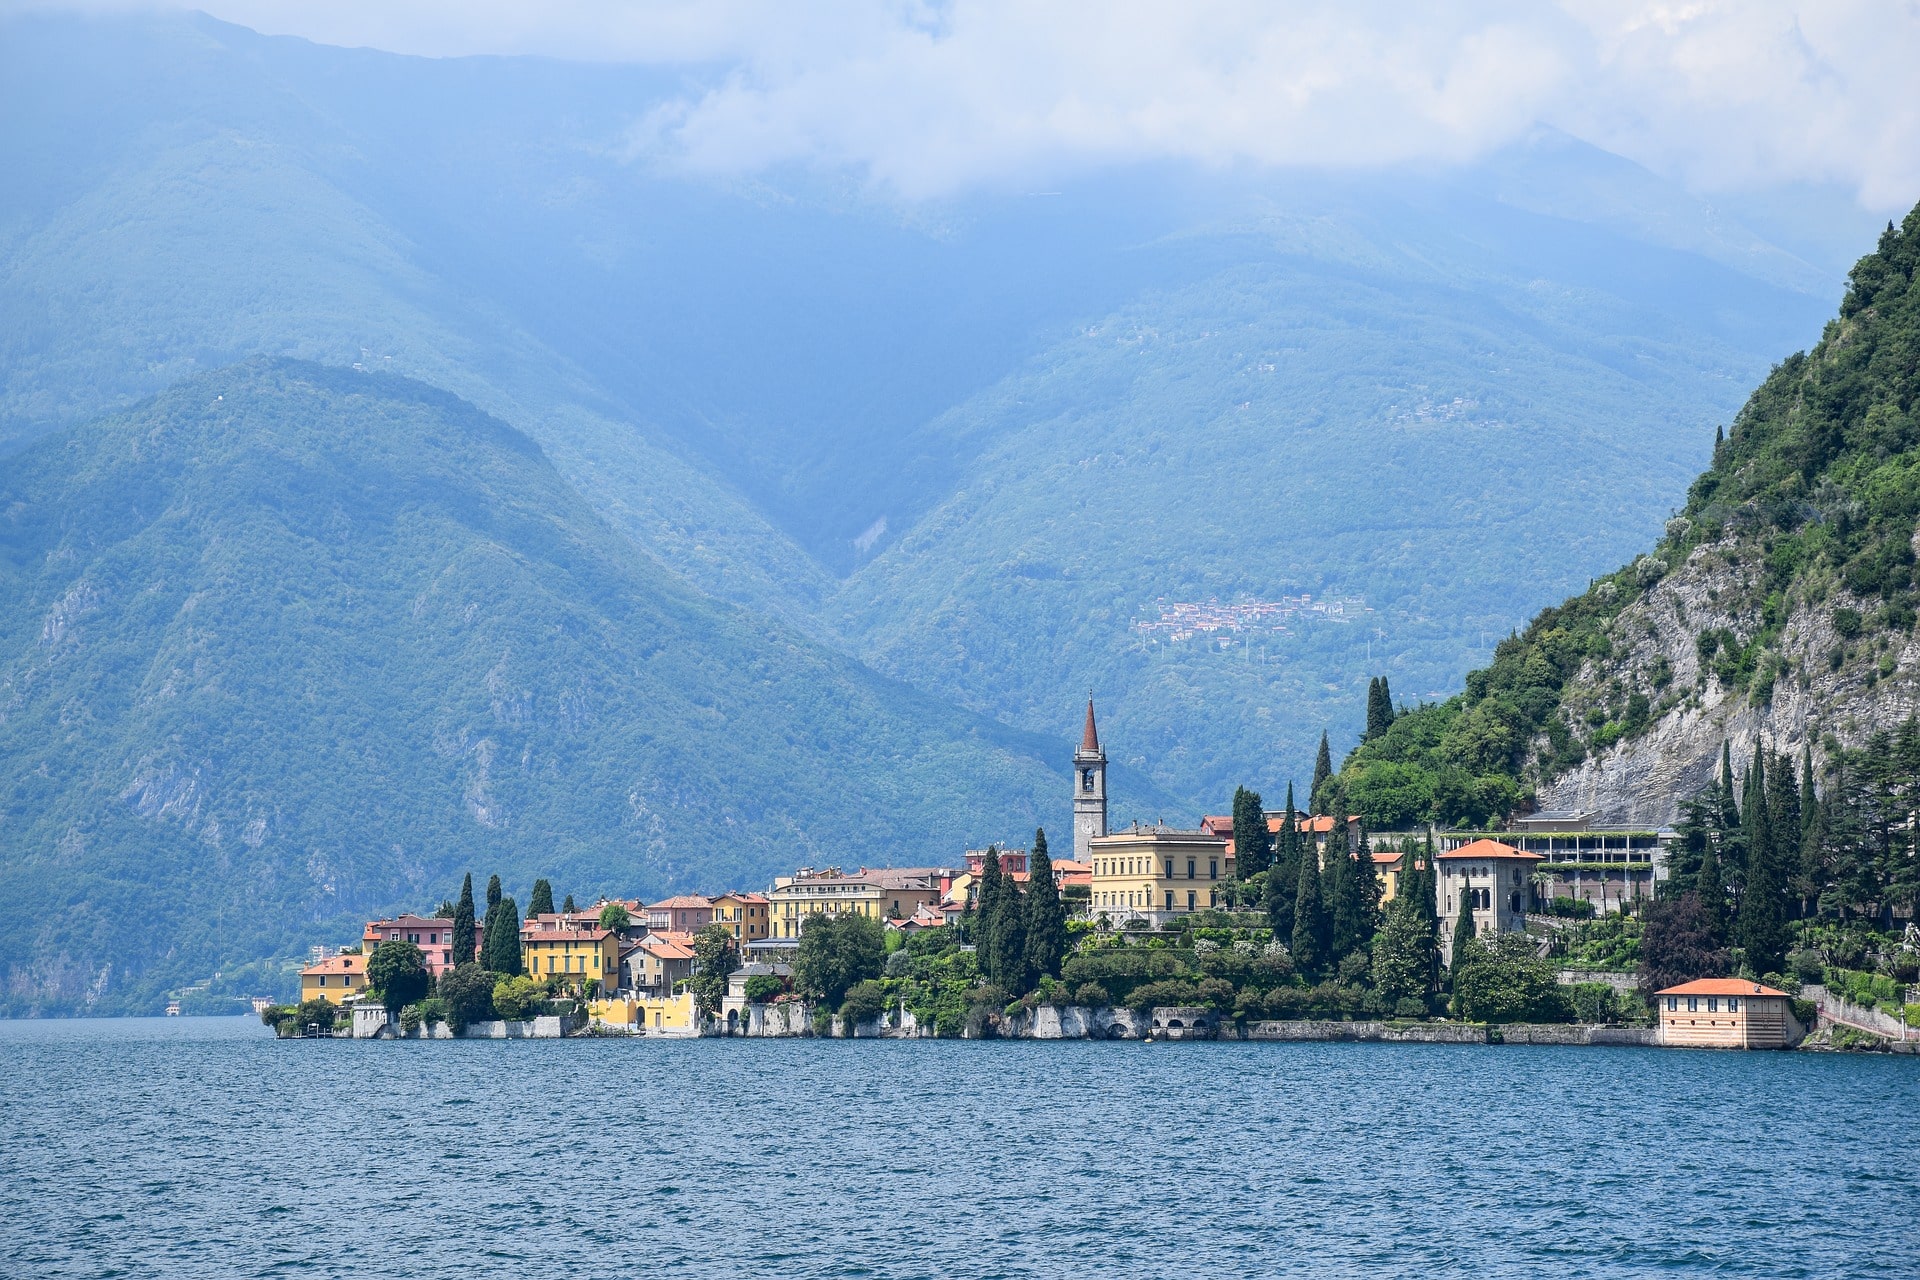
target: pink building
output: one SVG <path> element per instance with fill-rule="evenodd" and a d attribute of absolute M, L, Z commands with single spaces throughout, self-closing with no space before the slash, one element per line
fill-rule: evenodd
<path fill-rule="evenodd" d="M 370 956 L 382 941 L 402 941 L 414 943 L 422 951 L 429 974 L 436 979 L 457 963 L 452 955 L 452 920 L 444 918 L 424 918 L 410 914 L 391 919 L 369 922 L 363 931 L 362 951 Z M 476 921 L 474 932 L 476 951 L 483 945 L 484 925 Z"/>
<path fill-rule="evenodd" d="M 713 922 L 713 904 L 707 897 L 696 895 L 679 895 L 646 907 L 645 921 L 650 931 L 693 934 Z"/>

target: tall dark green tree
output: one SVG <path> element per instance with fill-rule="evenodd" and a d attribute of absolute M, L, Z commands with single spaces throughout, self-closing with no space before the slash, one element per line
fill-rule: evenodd
<path fill-rule="evenodd" d="M 1003 874 L 999 879 L 991 912 L 992 916 L 989 971 L 992 980 L 1010 995 L 1023 995 L 1031 984 L 1026 967 L 1025 933 L 1026 929 L 1024 896 L 1012 876 Z"/>
<path fill-rule="evenodd" d="M 499 875 L 490 876 L 486 893 L 486 900 L 489 913 L 498 905 L 502 898 L 502 888 Z"/>
<path fill-rule="evenodd" d="M 1704 848 L 1694 881 L 1696 895 L 1699 899 L 1701 920 L 1723 947 L 1727 934 L 1727 918 L 1726 891 L 1714 842 Z"/>
<path fill-rule="evenodd" d="M 1449 958 L 1450 968 L 1455 972 L 1472 957 L 1472 944 L 1477 935 L 1473 907 L 1473 890 L 1468 882 L 1463 882 L 1457 904 L 1458 912 L 1452 937 Z"/>
<path fill-rule="evenodd" d="M 1294 904 L 1290 951 L 1296 971 L 1310 979 L 1318 978 L 1330 970 L 1334 962 L 1331 952 L 1331 923 L 1322 892 L 1320 860 L 1310 838 L 1302 849 Z"/>
<path fill-rule="evenodd" d="M 1268 869 L 1272 861 L 1271 841 L 1261 795 L 1243 786 L 1235 789 L 1232 811 L 1236 874 L 1239 879 L 1247 879 Z"/>
<path fill-rule="evenodd" d="M 488 912 L 483 943 L 483 968 L 499 974 L 517 975 L 523 972 L 523 960 L 520 936 L 520 916 L 514 898 L 504 896 Z"/>
<path fill-rule="evenodd" d="M 1325 812 L 1326 799 L 1322 794 L 1333 773 L 1328 735 L 1324 730 L 1318 747 L 1309 797 L 1309 807 L 1314 816 Z"/>
<path fill-rule="evenodd" d="M 1371 741 L 1386 733 L 1393 723 L 1394 715 L 1388 679 L 1383 676 L 1370 680 L 1368 694 L 1366 740 Z"/>
<path fill-rule="evenodd" d="M 575 914 L 579 909 L 576 904 L 573 896 L 570 892 L 566 897 L 560 911 L 566 914 Z"/>
<path fill-rule="evenodd" d="M 1031 853 L 1029 887 L 1025 895 L 1025 970 L 1035 981 L 1044 976 L 1058 977 L 1067 948 L 1066 912 L 1054 880 L 1052 865 L 1044 830 L 1037 828 Z"/>
<path fill-rule="evenodd" d="M 555 910 L 551 886 L 547 879 L 541 878 L 534 881 L 528 908 L 528 917 L 532 918 L 541 915 L 554 914 Z"/>
<path fill-rule="evenodd" d="M 1786 921 L 1786 882 L 1777 853 L 1766 783 L 1766 760 L 1758 745 L 1747 781 L 1744 821 L 1747 868 L 1739 899 L 1736 937 L 1746 954 L 1746 963 L 1756 975 L 1784 971 L 1787 936 Z"/>
<path fill-rule="evenodd" d="M 451 935 L 453 960 L 456 965 L 472 962 L 475 957 L 476 940 L 475 935 L 475 907 L 472 888 L 472 879 L 470 871 L 464 877 L 460 894 L 453 913 Z"/>
<path fill-rule="evenodd" d="M 1293 908 L 1298 889 L 1301 842 L 1294 805 L 1293 787 L 1289 782 L 1284 817 L 1266 882 L 1265 907 L 1274 939 L 1290 945 L 1293 927 Z"/>
<path fill-rule="evenodd" d="M 983 977 L 990 981 L 996 980 L 991 967 L 997 954 L 994 947 L 994 932 L 997 924 L 1000 889 L 1004 878 L 997 846 L 990 845 L 983 856 L 981 870 L 976 880 L 972 897 L 976 905 L 976 913 L 972 928 L 972 941 L 976 949 L 976 963 Z"/>
<path fill-rule="evenodd" d="M 1439 983 L 1438 910 L 1438 882 L 1436 856 L 1431 830 L 1425 836 L 1416 867 L 1418 878 L 1414 892 L 1421 913 L 1426 923 L 1429 961 L 1428 986 L 1430 991 L 1438 990 Z"/>
<path fill-rule="evenodd" d="M 1359 926 L 1355 912 L 1356 905 L 1355 864 L 1346 838 L 1348 825 L 1343 807 L 1337 805 L 1332 815 L 1333 821 L 1320 861 L 1321 894 L 1329 920 L 1329 964 L 1334 967 L 1352 950 Z"/>

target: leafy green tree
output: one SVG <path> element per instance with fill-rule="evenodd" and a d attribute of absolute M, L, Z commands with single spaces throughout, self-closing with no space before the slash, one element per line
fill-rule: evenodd
<path fill-rule="evenodd" d="M 1376 990 L 1387 1000 L 1425 999 L 1428 994 L 1432 960 L 1433 933 L 1416 900 L 1402 892 L 1387 906 L 1384 923 L 1372 948 L 1372 978 Z"/>
<path fill-rule="evenodd" d="M 1468 946 L 1474 954 L 1470 963 L 1455 970 L 1454 999 L 1456 1016 L 1472 1022 L 1564 1022 L 1572 1017 L 1571 1003 L 1559 987 L 1554 963 L 1537 955 L 1533 941 L 1524 933 L 1502 933 L 1487 940 L 1469 939 Z"/>
<path fill-rule="evenodd" d="M 554 902 L 550 882 L 542 877 L 534 882 L 527 911 L 528 919 L 541 915 L 549 915 L 555 913 Z"/>
<path fill-rule="evenodd" d="M 475 906 L 473 897 L 471 872 L 464 877 L 460 895 L 452 914 L 451 953 L 456 965 L 474 960 L 476 949 L 475 926 Z"/>
<path fill-rule="evenodd" d="M 1057 977 L 1068 946 L 1067 913 L 1054 880 L 1052 865 L 1044 830 L 1036 829 L 1031 856 L 1029 886 L 1025 896 L 1025 970 L 1036 980 L 1043 977 Z"/>
<path fill-rule="evenodd" d="M 1331 969 L 1335 961 L 1331 953 L 1331 923 L 1322 895 L 1319 857 L 1310 839 L 1302 851 L 1294 905 L 1290 950 L 1296 970 L 1306 978 L 1318 978 Z"/>
<path fill-rule="evenodd" d="M 425 998 L 430 988 L 430 980 L 420 948 L 411 942 L 388 940 L 380 943 L 368 960 L 366 968 L 368 986 L 378 991 L 386 1008 L 392 1012 Z"/>
<path fill-rule="evenodd" d="M 631 927 L 631 916 L 624 904 L 617 902 L 609 902 L 602 907 L 598 917 L 599 927 L 613 932 Z"/>
<path fill-rule="evenodd" d="M 473 1023 L 488 1020 L 493 1017 L 492 993 L 496 977 L 470 960 L 456 966 L 441 976 L 438 985 L 438 994 L 446 1006 L 449 1025 L 457 1035 Z"/>
<path fill-rule="evenodd" d="M 1261 796 L 1245 787 L 1237 787 L 1234 795 L 1232 813 L 1236 876 L 1244 880 L 1267 870 L 1272 863 L 1271 842 Z"/>
<path fill-rule="evenodd" d="M 886 961 L 883 927 L 878 920 L 855 912 L 831 917 L 817 912 L 809 917 L 804 925 L 794 967 L 795 987 L 831 1008 L 838 1008 L 850 987 L 863 980 L 880 978 Z"/>
<path fill-rule="evenodd" d="M 499 977 L 492 987 L 490 997 L 491 1003 L 500 1018 L 507 1021 L 523 1021 L 536 1015 L 545 993 L 540 984 L 523 975 L 506 975 Z"/>
<path fill-rule="evenodd" d="M 1333 773 L 1328 735 L 1323 731 L 1316 756 L 1313 776 L 1309 796 L 1309 808 L 1314 815 L 1325 813 L 1326 799 L 1323 792 Z"/>
<path fill-rule="evenodd" d="M 717 1017 L 726 994 L 730 975 L 740 967 L 739 951 L 731 931 L 725 925 L 712 924 L 696 932 L 694 939 L 694 971 L 690 986 L 701 1013 L 708 1017 Z"/>
<path fill-rule="evenodd" d="M 489 914 L 499 903 L 503 895 L 500 877 L 496 874 L 489 877 L 486 893 L 486 899 Z"/>

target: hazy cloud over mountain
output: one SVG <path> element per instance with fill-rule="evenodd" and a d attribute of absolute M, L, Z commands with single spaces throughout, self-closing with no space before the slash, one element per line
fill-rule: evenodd
<path fill-rule="evenodd" d="M 1708 191 L 1816 182 L 1841 185 L 1872 209 L 1902 208 L 1920 187 L 1920 6 L 1843 0 L 1563 0 L 1558 4 L 1484 0 L 1430 12 L 1399 4 L 1337 2 L 1029 5 L 998 0 L 805 6 L 740 1 L 633 5 L 613 0 L 559 0 L 538 6 L 495 1 L 206 0 L 210 13 L 263 31 L 420 54 L 525 53 L 684 67 L 687 87 L 669 102 L 636 110 L 634 154 L 702 171 L 741 174 L 790 163 L 848 169 L 884 192 L 916 200 L 980 183 L 1026 183 L 1090 165 L 1167 157 L 1219 163 L 1368 165 L 1475 157 L 1545 123 Z"/>

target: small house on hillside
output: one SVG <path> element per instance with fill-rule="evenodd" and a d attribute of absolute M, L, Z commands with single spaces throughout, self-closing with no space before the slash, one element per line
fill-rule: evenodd
<path fill-rule="evenodd" d="M 1799 1029 L 1792 1017 L 1788 993 L 1749 980 L 1722 978 L 1696 980 L 1661 990 L 1656 996 L 1662 1042 L 1665 1046 L 1755 1049 L 1785 1048 L 1798 1038 Z"/>

